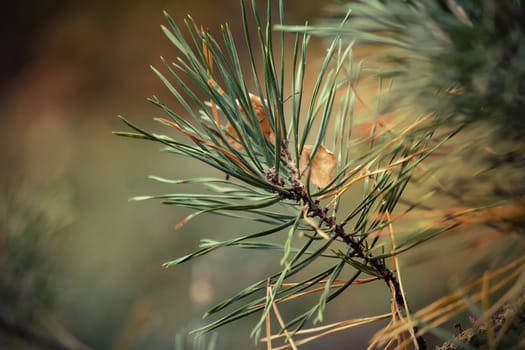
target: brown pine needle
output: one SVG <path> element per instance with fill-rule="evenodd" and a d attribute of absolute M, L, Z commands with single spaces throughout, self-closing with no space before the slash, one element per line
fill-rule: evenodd
<path fill-rule="evenodd" d="M 483 313 L 485 314 L 489 312 L 490 304 L 490 292 L 489 294 L 490 286 L 489 274 L 486 270 L 482 277 L 481 302 Z M 486 322 L 487 336 L 487 343 L 491 349 L 495 348 L 495 335 L 493 326 L 493 322 Z"/>
<path fill-rule="evenodd" d="M 267 343 L 267 350 L 272 350 L 271 328 L 271 316 L 269 312 L 268 312 L 266 316 L 265 324 L 266 328 L 266 335 L 267 335 L 266 339 L 268 339 L 266 343 Z M 270 284 L 270 279 L 268 279 L 267 282 L 266 295 L 266 297 L 268 300 L 271 296 L 271 290 L 272 286 Z"/>
<path fill-rule="evenodd" d="M 283 330 L 284 335 L 285 335 L 290 347 L 294 350 L 298 350 L 296 346 L 292 337 L 286 328 L 285 322 L 284 322 L 280 312 L 274 300 L 272 303 L 272 308 L 279 323 L 279 324 Z M 268 285 L 267 290 L 267 291 L 269 298 L 273 299 L 274 297 L 272 287 Z M 271 338 L 267 340 L 271 341 Z"/>
<path fill-rule="evenodd" d="M 321 333 L 295 341 L 296 346 L 302 345 L 329 335 L 367 324 L 387 319 L 391 317 L 392 313 L 387 313 L 381 315 L 342 321 L 319 327 L 302 330 L 294 333 L 297 336 L 320 332 Z M 281 350 L 290 349 L 291 345 L 285 345 L 272 350 Z M 285 337 L 284 333 L 270 337 L 274 340 Z M 263 341 L 267 341 L 265 338 Z"/>
<path fill-rule="evenodd" d="M 215 87 L 210 82 L 210 81 L 214 83 L 218 86 L 218 85 L 212 77 L 213 69 L 213 57 L 207 46 L 207 45 L 203 38 L 202 44 L 204 56 L 209 66 L 207 71 L 209 78 L 208 82 L 214 89 Z M 216 105 L 213 100 L 210 100 L 211 107 L 213 116 L 216 126 L 220 126 L 220 122 L 218 114 L 218 110 Z M 204 38 L 207 33 L 201 25 L 201 32 Z"/>

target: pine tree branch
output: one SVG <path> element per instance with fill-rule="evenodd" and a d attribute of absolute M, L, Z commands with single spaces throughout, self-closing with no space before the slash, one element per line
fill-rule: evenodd
<path fill-rule="evenodd" d="M 389 289 L 392 288 L 393 298 L 399 310 L 405 310 L 405 303 L 403 299 L 403 293 L 399 282 L 394 272 L 386 266 L 384 258 L 375 258 L 372 254 L 367 252 L 364 241 L 356 238 L 346 231 L 343 224 L 338 224 L 336 218 L 328 214 L 330 208 L 321 206 L 320 201 L 312 199 L 305 189 L 305 186 L 300 177 L 300 173 L 287 148 L 283 147 L 281 150 L 281 155 L 291 176 L 288 180 L 293 187 L 280 193 L 280 198 L 297 201 L 306 206 L 307 216 L 319 219 L 320 223 L 325 225 L 335 236 L 340 238 L 351 250 L 351 255 L 360 259 L 367 265 L 371 266 L 376 273 L 377 277 L 381 279 L 385 282 Z M 274 185 L 283 186 L 286 182 L 272 169 L 267 173 L 267 177 Z M 416 337 L 418 349 L 423 350 L 427 349 L 426 342 L 422 335 L 417 335 L 419 330 L 417 326 L 413 326 L 412 330 Z M 283 145 L 287 147 L 287 142 L 283 140 Z"/>

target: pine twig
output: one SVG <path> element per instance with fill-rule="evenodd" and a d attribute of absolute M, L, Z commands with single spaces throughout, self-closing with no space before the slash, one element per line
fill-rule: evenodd
<path fill-rule="evenodd" d="M 370 253 L 366 252 L 366 248 L 362 240 L 357 239 L 350 234 L 346 232 L 343 224 L 338 224 L 335 217 L 328 214 L 328 207 L 323 207 L 320 202 L 311 198 L 305 190 L 305 186 L 300 178 L 300 173 L 296 166 L 291 160 L 292 158 L 287 148 L 282 148 L 281 153 L 285 161 L 290 174 L 289 182 L 293 187 L 288 190 L 280 193 L 281 198 L 301 202 L 306 206 L 306 215 L 310 217 L 316 217 L 332 231 L 335 236 L 340 238 L 352 251 L 352 255 L 362 260 L 373 268 L 377 273 L 378 277 L 384 281 L 389 289 L 392 290 L 393 298 L 399 310 L 406 310 L 406 305 L 401 286 L 394 272 L 386 266 L 384 258 L 376 258 Z M 415 335 L 418 349 L 423 350 L 427 349 L 426 342 L 422 335 L 418 335 L 419 329 L 415 324 L 412 328 L 413 335 Z M 273 171 L 269 171 L 266 177 L 276 185 L 281 185 L 286 182 Z M 286 141 L 282 143 L 286 146 Z"/>

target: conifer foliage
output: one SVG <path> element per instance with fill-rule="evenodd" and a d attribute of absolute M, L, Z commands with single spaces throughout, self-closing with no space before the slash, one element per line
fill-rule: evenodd
<path fill-rule="evenodd" d="M 370 341 L 370 348 L 427 349 L 426 334 L 440 335 L 450 348 L 475 346 L 472 338 L 457 336 L 440 326 L 477 306 L 480 310 L 472 331 L 481 343 L 494 347 L 520 344 L 516 339 L 523 338 L 524 244 L 525 202 L 523 180 L 525 77 L 525 12 L 521 1 L 477 1 L 374 0 L 350 2 L 338 8 L 331 20 L 312 26 L 286 26 L 284 3 L 280 1 L 276 13 L 269 3 L 265 14 L 260 14 L 254 0 L 250 6 L 240 3 L 249 63 L 243 66 L 236 43 L 227 24 L 217 39 L 188 16 L 184 30 L 166 13 L 168 25 L 162 29 L 181 55 L 172 62 L 163 59 L 164 69 L 153 68 L 180 106 L 174 110 L 154 96 L 150 101 L 166 115 L 156 119 L 166 127 L 166 134 L 153 133 L 123 118 L 131 130 L 115 134 L 157 142 L 169 153 L 202 161 L 226 176 L 183 179 L 154 178 L 169 185 L 201 184 L 203 192 L 142 196 L 135 200 L 159 199 L 164 203 L 194 210 L 177 227 L 210 213 L 263 225 L 264 230 L 242 233 L 223 241 L 207 238 L 195 252 L 165 263 L 168 268 L 225 247 L 281 251 L 280 269 L 211 308 L 206 315 L 217 317 L 198 331 L 207 332 L 255 313 L 259 315 L 251 336 L 266 342 L 269 350 L 291 348 L 361 325 L 385 320 Z M 414 311 L 403 287 L 400 256 L 427 247 L 440 240 L 449 241 L 459 255 L 481 250 L 479 246 L 497 245 L 499 254 L 480 254 L 463 265 L 468 278 L 453 292 Z M 391 306 L 382 314 L 324 324 L 326 304 L 342 302 L 361 284 L 374 284 L 391 294 Z M 313 35 L 330 39 L 320 70 L 310 69 L 309 43 Z M 282 303 L 303 300 L 300 314 L 281 313 Z M 305 75 L 316 73 L 313 86 L 306 86 Z M 457 171 L 457 164 L 468 164 L 469 170 Z M 375 50 L 363 55 L 371 44 Z M 468 243 L 456 243 L 459 236 Z"/>

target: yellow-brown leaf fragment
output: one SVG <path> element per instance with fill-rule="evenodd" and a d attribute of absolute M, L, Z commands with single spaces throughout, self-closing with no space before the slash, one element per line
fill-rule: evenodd
<path fill-rule="evenodd" d="M 332 181 L 332 173 L 336 166 L 336 159 L 334 154 L 325 147 L 321 145 L 312 160 L 311 158 L 311 154 L 313 150 L 313 145 L 305 145 L 301 154 L 299 164 L 301 170 L 301 174 L 304 174 L 307 169 L 310 173 L 310 181 L 315 185 L 322 189 Z M 309 168 L 307 168 L 309 164 Z"/>
<path fill-rule="evenodd" d="M 239 151 L 241 151 L 244 149 L 243 145 L 239 142 L 237 141 L 238 137 L 238 136 L 234 129 L 232 125 L 228 122 L 226 126 L 226 132 L 227 130 L 226 138 L 227 140 L 229 145 L 233 148 Z"/>
<path fill-rule="evenodd" d="M 266 100 L 262 100 L 260 97 L 250 93 L 249 95 L 250 101 L 258 118 L 259 124 L 264 135 L 267 140 L 273 144 L 275 143 L 275 136 L 272 128 L 269 122 L 265 112 L 263 103 L 266 103 Z M 242 150 L 245 148 L 236 140 L 239 138 L 232 125 L 228 122 L 226 126 L 228 143 L 236 150 Z M 246 118 L 246 114 L 238 102 L 237 104 L 239 109 Z"/>

